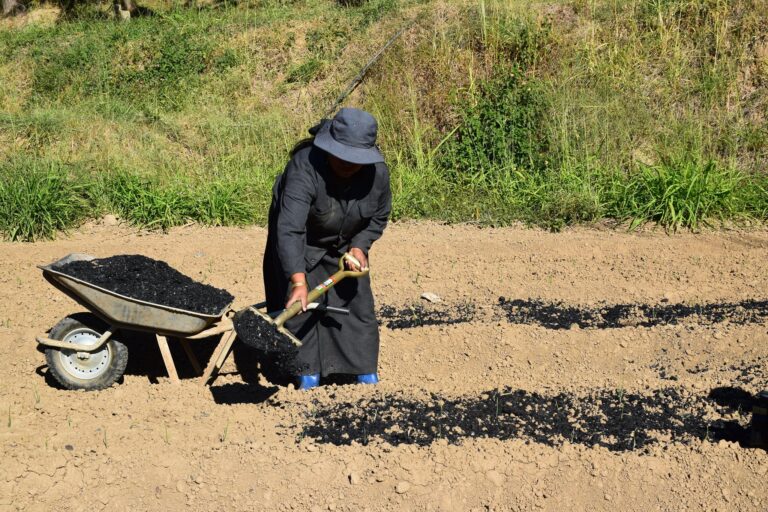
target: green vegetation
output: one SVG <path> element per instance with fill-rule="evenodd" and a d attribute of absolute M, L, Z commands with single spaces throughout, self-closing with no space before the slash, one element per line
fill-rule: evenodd
<path fill-rule="evenodd" d="M 108 4 L 81 4 L 70 17 L 53 22 L 0 22 L 0 225 L 5 237 L 16 241 L 44 238 L 110 212 L 136 225 L 163 229 L 193 221 L 213 225 L 264 223 L 273 181 L 286 162 L 288 150 L 331 104 L 347 83 L 392 34 L 406 25 L 410 26 L 346 103 L 371 110 L 380 120 L 380 141 L 392 171 L 395 218 L 420 218 L 500 224 L 521 221 L 554 229 L 611 218 L 631 228 L 650 221 L 671 230 L 747 220 L 764 222 L 768 216 L 768 45 L 764 32 L 768 19 L 768 0 L 564 0 L 536 4 L 519 0 L 370 0 L 343 6 L 330 0 L 303 0 L 202 5 L 194 9 L 156 0 L 147 4 L 157 15 L 121 23 L 110 21 Z"/>

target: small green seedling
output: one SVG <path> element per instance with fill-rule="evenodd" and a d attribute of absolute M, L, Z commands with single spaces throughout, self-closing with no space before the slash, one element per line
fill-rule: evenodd
<path fill-rule="evenodd" d="M 220 442 L 224 443 L 225 442 L 226 442 L 228 435 L 229 421 L 228 419 L 221 437 L 220 435 Z"/>

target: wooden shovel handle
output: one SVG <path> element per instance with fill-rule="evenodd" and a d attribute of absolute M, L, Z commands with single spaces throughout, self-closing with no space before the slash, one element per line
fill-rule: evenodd
<path fill-rule="evenodd" d="M 369 268 L 358 271 L 344 270 L 344 261 L 348 260 L 359 268 L 361 263 L 348 253 L 344 253 L 339 260 L 339 270 L 308 293 L 307 301 L 308 303 L 316 301 L 336 284 L 345 278 L 350 277 L 359 278 L 369 274 Z M 275 325 L 279 328 L 283 326 L 285 322 L 297 315 L 301 310 L 301 302 L 296 302 L 281 313 L 275 320 Z"/>

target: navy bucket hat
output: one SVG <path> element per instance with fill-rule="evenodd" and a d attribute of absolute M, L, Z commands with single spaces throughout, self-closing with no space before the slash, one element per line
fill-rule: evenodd
<path fill-rule="evenodd" d="M 315 146 L 340 159 L 351 163 L 364 165 L 377 163 L 385 161 L 375 144 L 377 136 L 377 123 L 374 117 L 367 112 L 354 108 L 343 108 L 332 119 L 321 126 L 316 135 L 314 141 Z"/>

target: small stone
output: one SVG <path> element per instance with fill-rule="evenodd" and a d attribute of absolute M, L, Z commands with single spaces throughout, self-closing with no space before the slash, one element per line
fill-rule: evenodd
<path fill-rule="evenodd" d="M 69 444 L 68 444 L 63 447 L 68 451 L 73 451 L 74 449 L 73 445 Z"/>
<path fill-rule="evenodd" d="M 604 497 L 605 500 L 611 502 L 612 500 L 612 496 L 609 494 L 605 494 Z"/>
<path fill-rule="evenodd" d="M 408 492 L 410 489 L 411 485 L 409 482 L 405 481 L 401 481 L 396 485 L 395 489 L 396 493 L 400 494 L 404 494 Z"/>
<path fill-rule="evenodd" d="M 621 348 L 627 348 L 628 344 L 626 342 L 622 341 L 623 342 L 619 342 L 621 343 L 619 344 Z"/>
<path fill-rule="evenodd" d="M 118 225 L 119 221 L 119 219 L 114 215 L 110 214 L 103 216 L 102 221 L 103 225 L 108 226 L 114 226 Z"/>
<path fill-rule="evenodd" d="M 442 302 L 442 299 L 436 294 L 432 292 L 425 292 L 421 294 L 421 298 L 426 300 L 429 302 L 434 303 L 438 303 Z"/>
<path fill-rule="evenodd" d="M 186 494 L 188 489 L 186 485 L 182 480 L 178 480 L 176 484 L 176 489 L 179 493 L 184 494 Z"/>
<path fill-rule="evenodd" d="M 361 482 L 361 478 L 359 474 L 355 472 L 350 472 L 348 476 L 349 482 L 352 485 L 357 485 Z"/>
<path fill-rule="evenodd" d="M 713 338 L 716 340 L 722 340 L 723 338 L 723 334 L 720 332 L 718 331 L 713 334 Z"/>

